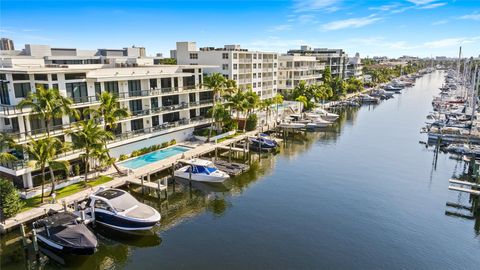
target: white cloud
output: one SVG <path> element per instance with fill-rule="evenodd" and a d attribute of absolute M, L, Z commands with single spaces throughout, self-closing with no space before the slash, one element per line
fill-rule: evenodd
<path fill-rule="evenodd" d="M 458 18 L 468 20 L 473 20 L 480 21 L 480 13 L 473 13 L 471 14 L 464 15 Z"/>
<path fill-rule="evenodd" d="M 369 25 L 381 20 L 383 18 L 377 17 L 375 15 L 371 15 L 366 17 L 353 18 L 342 20 L 333 21 L 325 24 L 322 27 L 322 29 L 327 31 L 344 29 L 347 28 L 359 28 L 364 26 Z"/>
<path fill-rule="evenodd" d="M 323 10 L 331 12 L 338 10 L 338 7 L 335 6 L 341 2 L 341 0 L 294 0 L 294 8 L 296 12 L 303 12 L 308 11 Z"/>
<path fill-rule="evenodd" d="M 432 22 L 431 26 L 432 25 L 441 25 L 445 24 L 449 22 L 449 20 L 437 20 L 439 21 Z"/>
<path fill-rule="evenodd" d="M 418 5 L 422 5 L 429 4 L 438 0 L 407 0 L 408 2 Z"/>
<path fill-rule="evenodd" d="M 468 37 L 452 38 L 448 38 L 427 42 L 423 43 L 423 47 L 433 49 L 449 47 L 455 47 L 464 44 L 478 43 L 480 40 L 480 36 L 476 36 L 478 37 Z"/>
<path fill-rule="evenodd" d="M 396 8 L 402 6 L 398 3 L 391 3 L 393 4 L 388 4 L 375 7 L 370 7 L 367 9 L 372 10 L 385 11 L 389 11 Z"/>
<path fill-rule="evenodd" d="M 299 15 L 297 19 L 299 23 L 305 24 L 310 23 L 316 23 L 317 21 L 315 20 L 315 16 L 313 15 L 309 15 L 305 14 L 303 15 Z"/>
<path fill-rule="evenodd" d="M 417 8 L 419 9 L 432 9 L 440 7 L 445 5 L 448 3 L 442 2 L 438 3 L 434 3 L 426 5 L 424 5 Z"/>
<path fill-rule="evenodd" d="M 283 25 L 278 25 L 274 26 L 267 31 L 273 32 L 282 31 L 292 30 L 290 29 L 292 29 L 292 25 L 288 24 L 281 24 Z"/>

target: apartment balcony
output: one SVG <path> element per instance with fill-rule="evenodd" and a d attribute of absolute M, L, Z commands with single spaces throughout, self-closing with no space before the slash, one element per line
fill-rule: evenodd
<path fill-rule="evenodd" d="M 29 114 L 31 112 L 31 108 L 23 108 L 21 109 L 19 108 L 15 105 L 10 105 L 0 104 L 0 115 L 5 117 L 10 116 L 16 116 Z"/>
<path fill-rule="evenodd" d="M 249 74 L 252 73 L 252 69 L 239 69 L 239 73 L 245 74 Z"/>
<path fill-rule="evenodd" d="M 243 84 L 252 83 L 252 79 L 240 79 L 239 78 L 238 83 Z"/>
<path fill-rule="evenodd" d="M 240 63 L 252 63 L 252 59 L 243 58 L 239 58 L 238 61 Z"/>
<path fill-rule="evenodd" d="M 203 91 L 211 91 L 211 89 L 205 88 L 201 85 L 194 85 L 190 86 L 176 87 L 162 88 L 156 89 L 144 90 L 125 92 L 118 93 L 117 95 L 119 99 L 130 99 L 148 97 L 161 96 L 165 95 L 178 94 L 191 93 Z"/>
<path fill-rule="evenodd" d="M 211 119 L 200 116 L 189 119 L 183 119 L 173 122 L 163 123 L 157 126 L 138 130 L 121 133 L 116 135 L 114 139 L 108 142 L 108 147 L 116 147 L 119 142 L 120 142 L 137 138 L 142 139 L 140 136 L 155 133 L 166 133 L 174 131 L 177 129 L 188 128 L 188 126 L 194 127 L 194 126 L 206 124 L 210 123 Z M 29 168 L 28 165 L 29 160 L 19 160 L 17 161 L 0 163 L 0 167 L 2 167 L 12 171 L 18 171 Z M 73 149 L 73 150 L 56 155 L 56 159 L 68 160 L 76 158 L 81 154 L 84 153 L 84 149 Z M 0 169 L 0 171 L 6 171 L 1 169 Z"/>
<path fill-rule="evenodd" d="M 263 58 L 263 63 L 273 63 L 274 61 L 274 59 L 268 58 Z"/>

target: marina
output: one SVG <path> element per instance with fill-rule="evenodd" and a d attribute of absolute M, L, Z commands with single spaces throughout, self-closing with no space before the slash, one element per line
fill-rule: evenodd
<path fill-rule="evenodd" d="M 250 133 L 220 142 L 204 144 L 182 154 L 164 159 L 161 166 L 134 169 L 131 175 L 136 179 L 128 190 L 137 200 L 158 210 L 162 217 L 159 226 L 153 228 L 151 235 L 130 237 L 95 228 L 99 243 L 97 253 L 86 258 L 65 258 L 65 265 L 72 269 L 103 268 L 147 268 L 160 265 L 168 269 L 188 268 L 207 269 L 223 269 L 235 263 L 235 268 L 263 269 L 268 268 L 388 268 L 392 269 L 437 268 L 474 269 L 480 262 L 478 235 L 480 226 L 473 207 L 467 206 L 471 200 L 469 193 L 449 191 L 449 185 L 472 191 L 477 185 L 456 177 L 465 173 L 464 160 L 451 160 L 448 154 L 417 143 L 426 135 L 417 133 L 424 124 L 424 117 L 432 109 L 428 100 L 439 91 L 445 72 L 436 71 L 419 78 L 413 87 L 405 87 L 402 94 L 380 103 L 331 110 L 340 116 L 331 126 L 312 132 L 296 132 L 282 138 L 278 153 L 254 153 L 240 144 L 250 137 L 257 137 L 257 133 Z M 169 181 L 161 186 L 168 195 L 160 198 L 143 191 L 141 185 L 154 189 L 168 176 L 157 172 L 168 170 L 175 162 L 205 155 L 217 162 L 217 167 L 228 164 L 229 155 L 236 163 L 246 150 L 253 158 L 250 169 L 219 184 L 191 183 L 180 181 Z M 23 269 L 25 264 L 24 256 L 14 256 L 23 248 L 17 232 L 11 232 L 2 239 L 2 268 Z M 65 266 L 49 258 L 45 263 L 54 270 Z M 443 253 L 454 245 L 457 252 Z M 205 241 L 209 241 L 209 250 L 203 249 Z M 449 209 L 456 205 L 454 215 Z M 384 172 L 395 172 L 387 177 Z M 182 259 L 187 254 L 191 260 Z M 455 231 L 454 235 L 444 232 Z"/>

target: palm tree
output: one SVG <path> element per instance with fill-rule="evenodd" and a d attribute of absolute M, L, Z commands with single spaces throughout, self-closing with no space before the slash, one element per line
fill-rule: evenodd
<path fill-rule="evenodd" d="M 218 73 L 213 73 L 210 75 L 205 77 L 203 85 L 208 88 L 210 88 L 213 92 L 213 108 L 212 115 L 215 115 L 215 111 L 214 113 L 216 103 L 220 98 L 224 91 L 227 85 L 227 81 L 226 79 L 222 74 Z M 208 141 L 211 137 L 211 133 L 216 119 L 212 119 L 211 127 L 209 131 Z"/>
<path fill-rule="evenodd" d="M 45 125 L 47 136 L 50 136 L 50 125 L 52 121 L 56 118 L 60 118 L 65 115 L 71 115 L 79 119 L 78 111 L 70 107 L 74 104 L 73 103 L 72 99 L 65 97 L 61 95 L 58 89 L 54 88 L 45 89 L 43 86 L 39 86 L 34 93 L 30 93 L 28 97 L 19 102 L 18 107 L 20 108 L 31 107 L 35 117 L 43 120 Z"/>
<path fill-rule="evenodd" d="M 269 125 L 268 120 L 269 115 L 271 112 L 271 107 L 274 103 L 273 99 L 269 98 L 264 100 L 261 102 L 261 107 L 265 110 L 266 114 L 266 122 L 267 126 Z"/>
<path fill-rule="evenodd" d="M 5 133 L 1 132 L 3 133 L 0 133 L 0 163 L 3 163 L 10 162 L 18 160 L 14 155 L 6 151 L 9 149 L 16 146 L 13 139 L 9 134 Z"/>
<path fill-rule="evenodd" d="M 257 107 L 258 109 L 258 107 L 260 103 L 260 99 L 258 95 L 250 88 L 245 92 L 245 108 L 247 113 L 245 119 L 248 120 L 249 116 L 254 112 Z M 246 123 L 244 126 L 244 133 L 245 131 Z"/>
<path fill-rule="evenodd" d="M 95 116 L 103 118 L 104 129 L 111 132 L 116 128 L 118 124 L 117 122 L 121 119 L 129 116 L 129 112 L 125 108 L 121 108 L 119 105 L 118 97 L 109 92 L 102 92 L 99 96 L 100 105 L 95 109 L 89 109 L 85 110 L 85 114 L 92 114 L 95 118 Z M 106 140 L 104 147 L 106 150 L 105 154 L 106 154 L 110 160 L 111 158 L 107 145 L 107 141 Z M 113 165 L 119 174 L 123 174 L 116 164 L 114 162 Z"/>
<path fill-rule="evenodd" d="M 68 145 L 61 141 L 55 137 L 48 137 L 41 139 L 37 140 L 31 139 L 24 147 L 25 151 L 29 154 L 29 161 L 28 163 L 29 167 L 36 169 L 40 169 L 42 176 L 42 184 L 41 201 L 44 202 L 44 195 L 45 173 L 47 166 L 50 171 L 51 181 L 52 185 L 51 194 L 55 191 L 55 184 L 54 169 L 63 169 L 68 175 L 68 168 L 69 164 L 68 161 L 56 161 L 54 160 L 56 156 L 60 151 L 68 149 Z"/>
<path fill-rule="evenodd" d="M 240 113 L 245 111 L 246 107 L 246 101 L 244 92 L 240 89 L 237 88 L 233 94 L 229 96 L 228 97 L 228 103 L 227 103 L 230 109 L 231 110 L 235 110 L 236 112 L 236 119 L 239 123 Z"/>
<path fill-rule="evenodd" d="M 85 166 L 85 173 L 84 182 L 87 183 L 88 177 L 89 168 L 90 168 L 89 162 L 91 158 L 98 158 L 100 152 L 105 151 L 104 146 L 107 141 L 114 138 L 113 134 L 99 126 L 93 119 L 89 119 L 89 120 L 76 123 L 76 126 L 80 129 L 77 131 L 73 131 L 71 130 L 67 131 L 67 134 L 71 134 L 75 139 L 76 145 L 84 149 L 84 153 L 82 156 Z"/>
<path fill-rule="evenodd" d="M 283 96 L 281 94 L 277 93 L 273 98 L 273 101 L 276 106 L 276 121 L 278 121 L 278 111 L 279 107 L 278 109 L 279 104 L 282 104 L 284 100 Z"/>

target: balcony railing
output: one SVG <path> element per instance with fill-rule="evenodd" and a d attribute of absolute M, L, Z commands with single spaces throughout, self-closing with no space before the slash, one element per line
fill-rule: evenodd
<path fill-rule="evenodd" d="M 31 112 L 31 109 L 29 108 L 23 108 L 21 109 L 19 108 L 15 105 L 10 105 L 0 104 L 0 114 L 2 114 L 6 116 L 10 116 L 27 113 Z"/>
<path fill-rule="evenodd" d="M 97 96 L 86 96 L 84 97 L 71 97 L 69 98 L 73 100 L 74 105 L 78 105 L 87 104 L 95 103 L 99 102 L 99 97 Z"/>
<path fill-rule="evenodd" d="M 162 88 L 156 89 L 144 90 L 124 92 L 118 93 L 117 95 L 119 99 L 123 99 L 139 97 L 158 96 L 167 94 L 186 93 L 194 92 L 199 91 L 208 91 L 211 89 L 205 88 L 201 85 L 190 85 L 192 86 L 174 87 Z"/>

